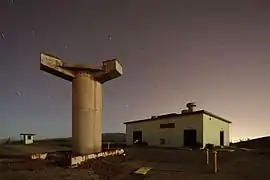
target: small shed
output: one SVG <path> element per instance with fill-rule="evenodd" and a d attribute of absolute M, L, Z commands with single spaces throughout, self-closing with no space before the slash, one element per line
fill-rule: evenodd
<path fill-rule="evenodd" d="M 22 133 L 19 135 L 21 136 L 22 144 L 32 144 L 34 141 L 34 137 L 36 134 Z"/>

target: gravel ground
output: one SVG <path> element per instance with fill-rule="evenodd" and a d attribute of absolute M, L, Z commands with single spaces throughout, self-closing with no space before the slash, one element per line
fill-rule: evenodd
<path fill-rule="evenodd" d="M 261 179 L 259 180 L 269 179 L 270 175 L 269 166 L 270 168 L 270 155 L 266 153 L 244 152 L 237 151 L 235 152 L 218 152 L 218 173 L 213 175 L 211 165 L 205 165 L 205 154 L 200 151 L 171 150 L 167 149 L 143 148 L 130 148 L 126 150 L 127 156 L 119 156 L 103 158 L 91 161 L 88 162 L 77 168 L 73 169 L 66 168 L 56 163 L 52 160 L 27 160 L 22 158 L 20 159 L 3 159 L 0 163 L 0 179 L 6 180 L 13 179 L 26 180 L 30 179 L 37 180 L 62 180 L 64 179 L 77 180 L 81 179 L 90 180 L 106 179 L 115 180 L 143 179 L 156 180 L 170 179 L 201 180 L 207 179 L 208 180 L 216 179 L 221 180 L 248 180 Z M 147 166 L 153 168 L 145 178 L 132 175 L 134 171 L 143 166 Z"/>

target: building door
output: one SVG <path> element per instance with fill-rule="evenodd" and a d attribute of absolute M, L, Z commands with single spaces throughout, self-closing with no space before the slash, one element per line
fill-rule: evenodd
<path fill-rule="evenodd" d="M 220 131 L 220 146 L 224 146 L 224 131 Z"/>
<path fill-rule="evenodd" d="M 188 130 L 184 130 L 184 146 L 189 147 L 193 147 L 197 145 L 197 140 L 196 136 L 197 138 L 197 133 L 196 129 L 186 129 Z"/>
<path fill-rule="evenodd" d="M 23 144 L 27 144 L 27 142 L 26 135 L 23 135 Z"/>
<path fill-rule="evenodd" d="M 142 144 L 142 131 L 134 131 L 133 134 L 133 144 Z"/>

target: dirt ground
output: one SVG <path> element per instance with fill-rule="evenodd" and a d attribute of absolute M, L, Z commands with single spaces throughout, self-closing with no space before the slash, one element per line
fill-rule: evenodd
<path fill-rule="evenodd" d="M 218 152 L 218 173 L 214 174 L 212 172 L 212 165 L 205 165 L 205 153 L 199 150 L 193 151 L 150 148 L 128 148 L 126 151 L 126 156 L 111 157 L 94 160 L 83 165 L 75 169 L 70 169 L 62 166 L 50 160 L 26 160 L 25 157 L 17 155 L 14 158 L 1 156 L 0 161 L 0 179 L 7 180 L 12 179 L 26 180 L 30 179 L 47 180 L 58 180 L 62 179 L 77 180 L 81 179 L 90 180 L 106 179 L 115 180 L 143 179 L 156 180 L 170 179 L 201 180 L 207 179 L 234 180 L 240 180 L 269 179 L 270 175 L 270 156 L 268 153 L 248 152 L 243 151 L 227 152 Z M 142 166 L 146 166 L 152 168 L 146 177 L 141 177 L 133 175 L 134 171 Z M 3 147 L 0 147 L 0 155 L 4 153 Z M 11 147 L 9 147 L 10 152 L 11 154 Z"/>

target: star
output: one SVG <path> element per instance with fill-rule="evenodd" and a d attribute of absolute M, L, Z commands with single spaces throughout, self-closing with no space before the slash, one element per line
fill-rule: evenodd
<path fill-rule="evenodd" d="M 22 94 L 23 93 L 19 92 L 14 93 L 18 96 L 22 96 Z"/>
<path fill-rule="evenodd" d="M 112 39 L 112 36 L 110 34 L 108 37 L 109 41 L 113 40 Z"/>

